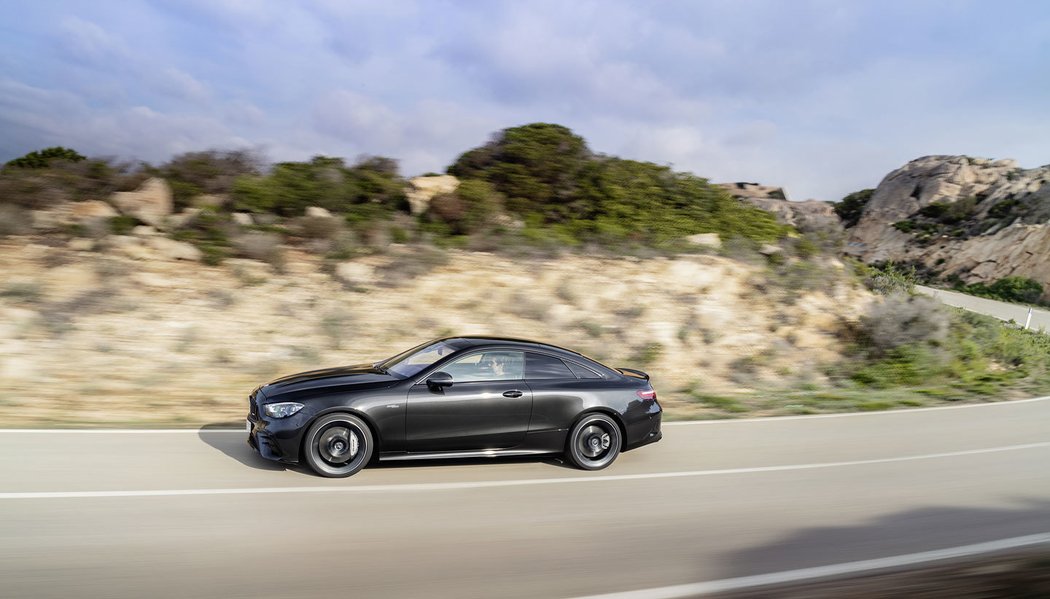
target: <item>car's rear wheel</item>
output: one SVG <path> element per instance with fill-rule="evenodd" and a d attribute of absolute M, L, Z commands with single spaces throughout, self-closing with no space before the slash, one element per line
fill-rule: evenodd
<path fill-rule="evenodd" d="M 325 477 L 345 477 L 353 475 L 369 463 L 374 449 L 373 437 L 367 424 L 357 416 L 343 413 L 323 415 L 311 425 L 304 437 L 304 459 L 313 471 Z"/>
<path fill-rule="evenodd" d="M 609 466 L 616 458 L 620 452 L 622 441 L 619 426 L 610 416 L 598 413 L 584 415 L 570 432 L 566 454 L 567 458 L 577 467 L 587 470 L 598 470 Z"/>

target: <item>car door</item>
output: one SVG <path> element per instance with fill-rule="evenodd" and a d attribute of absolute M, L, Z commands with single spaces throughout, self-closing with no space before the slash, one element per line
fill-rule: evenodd
<path fill-rule="evenodd" d="M 508 350 L 483 350 L 458 358 L 440 369 L 452 376 L 452 385 L 440 387 L 430 386 L 424 380 L 411 388 L 408 398 L 406 427 L 407 447 L 410 452 L 460 451 L 510 448 L 523 443 L 529 424 L 532 405 L 532 393 L 524 381 L 524 352 Z"/>

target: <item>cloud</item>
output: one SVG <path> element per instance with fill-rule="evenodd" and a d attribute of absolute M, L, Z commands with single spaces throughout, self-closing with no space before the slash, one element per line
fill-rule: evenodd
<path fill-rule="evenodd" d="M 993 12 L 977 2 L 835 2 L 822 0 L 725 2 L 668 1 L 648 4 L 614 0 L 565 2 L 427 2 L 186 0 L 178 3 L 133 0 L 119 5 L 58 0 L 28 5 L 0 42 L 0 127 L 0 160 L 51 144 L 71 145 L 83 153 L 109 153 L 161 161 L 177 151 L 245 144 L 264 147 L 274 159 L 303 159 L 318 153 L 334 155 L 383 154 L 399 159 L 406 174 L 442 169 L 460 153 L 487 140 L 495 130 L 540 120 L 573 127 L 596 151 L 667 164 L 717 180 L 751 180 L 786 186 L 791 197 L 833 199 L 875 183 L 889 170 L 920 154 L 961 152 L 1018 159 L 1024 164 L 1047 162 L 1049 125 L 1042 115 L 1050 95 L 1050 83 L 1040 80 L 1050 8 L 1010 1 Z"/>

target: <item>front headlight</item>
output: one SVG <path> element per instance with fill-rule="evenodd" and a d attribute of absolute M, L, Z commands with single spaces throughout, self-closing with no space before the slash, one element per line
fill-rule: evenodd
<path fill-rule="evenodd" d="M 304 404 L 293 402 L 284 402 L 280 403 L 264 404 L 264 411 L 266 415 L 275 418 L 285 418 L 295 414 L 303 408 Z"/>

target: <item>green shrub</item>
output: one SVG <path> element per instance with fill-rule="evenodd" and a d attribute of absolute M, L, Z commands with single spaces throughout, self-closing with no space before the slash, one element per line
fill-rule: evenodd
<path fill-rule="evenodd" d="M 741 237 L 765 242 L 777 240 L 791 228 L 778 224 L 773 215 L 735 200 L 723 190 L 692 174 L 675 172 L 666 166 L 591 154 L 583 139 L 560 125 L 538 123 L 504 130 L 490 143 L 465 153 L 449 168 L 449 172 L 463 179 L 485 181 L 504 197 L 506 210 L 526 221 L 526 227 L 521 236 L 530 243 L 542 243 L 553 238 L 557 244 L 591 242 L 619 248 L 628 245 L 675 247 L 683 237 L 696 233 L 715 232 L 724 238 Z"/>
<path fill-rule="evenodd" d="M 139 222 L 136 218 L 124 215 L 112 217 L 109 220 L 109 231 L 115 235 L 128 235 Z"/>
<path fill-rule="evenodd" d="M 863 277 L 865 286 L 870 290 L 881 295 L 889 295 L 899 293 L 910 294 L 914 292 L 914 287 L 918 280 L 916 269 L 912 266 L 905 268 L 891 262 L 882 264 L 871 265 L 857 264 L 859 272 Z"/>
<path fill-rule="evenodd" d="M 1029 278 L 1017 276 L 1010 276 L 996 281 L 990 285 L 986 285 L 979 283 L 967 285 L 960 284 L 956 288 L 966 293 L 1009 302 L 1034 304 L 1039 303 L 1044 293 L 1043 285 L 1039 281 Z"/>
<path fill-rule="evenodd" d="M 78 162 L 87 159 L 74 150 L 60 146 L 56 146 L 30 152 L 24 156 L 8 161 L 5 166 L 14 168 L 37 169 L 47 168 L 55 162 L 61 161 L 68 162 Z"/>
<path fill-rule="evenodd" d="M 845 196 L 842 200 L 834 205 L 834 210 L 838 216 L 842 219 L 844 227 L 850 228 L 856 225 L 861 217 L 865 207 L 872 197 L 874 193 L 875 189 L 864 189 Z"/>
<path fill-rule="evenodd" d="M 227 151 L 209 150 L 205 151 L 184 153 L 174 157 L 167 163 L 160 167 L 157 174 L 167 180 L 172 190 L 174 205 L 177 210 L 190 204 L 193 197 L 202 194 L 228 194 L 232 192 L 239 177 L 257 175 L 260 171 L 261 159 L 249 150 L 235 150 Z"/>

